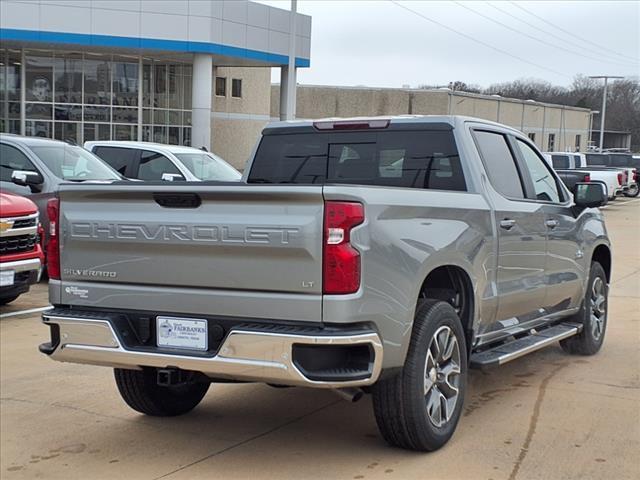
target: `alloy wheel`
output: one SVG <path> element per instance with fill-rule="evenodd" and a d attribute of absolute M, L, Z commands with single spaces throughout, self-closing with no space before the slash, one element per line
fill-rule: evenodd
<path fill-rule="evenodd" d="M 590 315 L 591 331 L 594 339 L 599 340 L 603 332 L 606 318 L 606 307 L 605 284 L 601 277 L 596 277 L 591 288 L 590 303 Z"/>
<path fill-rule="evenodd" d="M 442 326 L 434 333 L 428 348 L 424 376 L 424 392 L 428 417 L 435 427 L 441 427 L 449 421 L 454 413 L 459 394 L 461 368 L 459 343 L 453 330 L 447 326 Z"/>

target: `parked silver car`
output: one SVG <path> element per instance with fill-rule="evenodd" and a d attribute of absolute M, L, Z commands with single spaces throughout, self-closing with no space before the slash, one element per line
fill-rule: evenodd
<path fill-rule="evenodd" d="M 0 134 L 0 186 L 2 190 L 26 196 L 36 204 L 40 213 L 40 221 L 44 228 L 46 242 L 49 232 L 47 210 L 47 203 L 56 193 L 60 184 L 66 181 L 76 182 L 97 181 L 121 181 L 123 177 L 93 154 L 76 145 L 72 145 L 65 142 L 39 137 L 26 137 L 9 134 Z"/>
<path fill-rule="evenodd" d="M 146 142 L 124 141 L 91 141 L 84 144 L 85 148 L 97 155 L 125 177 L 147 181 L 237 181 L 241 180 L 241 174 L 234 168 L 220 157 L 212 153 L 191 147 Z"/>

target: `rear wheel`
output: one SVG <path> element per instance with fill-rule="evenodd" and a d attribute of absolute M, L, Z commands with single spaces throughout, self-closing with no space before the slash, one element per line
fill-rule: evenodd
<path fill-rule="evenodd" d="M 150 416 L 176 416 L 189 412 L 198 405 L 207 392 L 210 384 L 206 382 L 200 382 L 192 381 L 173 386 L 162 386 L 157 384 L 157 370 L 153 368 L 146 368 L 139 370 L 120 369 L 116 368 L 114 372 L 117 387 L 123 399 L 132 409 Z"/>
<path fill-rule="evenodd" d="M 460 320 L 452 306 L 445 302 L 427 299 L 421 306 L 416 315 L 411 341 L 404 367 L 398 375 L 377 382 L 372 389 L 374 412 L 380 432 L 389 444 L 410 450 L 423 451 L 432 451 L 444 446 L 453 434 L 461 414 L 466 387 L 467 353 L 464 334 Z"/>
<path fill-rule="evenodd" d="M 599 262 L 592 262 L 588 285 L 581 309 L 571 320 L 582 325 L 582 333 L 561 341 L 561 347 L 570 354 L 593 355 L 599 351 L 603 343 L 607 324 L 608 304 L 608 290 L 606 274 Z"/>
<path fill-rule="evenodd" d="M 637 183 L 633 183 L 629 188 L 624 194 L 627 197 L 637 197 L 640 193 L 640 189 Z"/>

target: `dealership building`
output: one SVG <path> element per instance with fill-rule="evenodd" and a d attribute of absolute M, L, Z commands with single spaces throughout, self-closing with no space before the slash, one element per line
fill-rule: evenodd
<path fill-rule="evenodd" d="M 0 132 L 49 137 L 81 143 L 90 140 L 136 140 L 207 147 L 241 168 L 261 129 L 270 118 L 270 68 L 280 67 L 283 79 L 288 78 L 290 41 L 295 38 L 295 69 L 310 66 L 311 17 L 299 14 L 292 18 L 289 11 L 243 0 L 176 0 L 1 0 L 0 5 Z M 283 98 L 287 98 L 287 82 L 283 81 Z"/>

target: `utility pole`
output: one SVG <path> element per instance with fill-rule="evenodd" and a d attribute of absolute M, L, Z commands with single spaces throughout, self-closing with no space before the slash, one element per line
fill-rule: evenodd
<path fill-rule="evenodd" d="M 602 107 L 600 132 L 599 143 L 599 152 L 602 153 L 603 151 L 604 129 L 606 110 L 607 88 L 608 83 L 608 79 L 620 79 L 625 77 L 619 76 L 613 76 L 603 75 L 601 76 L 590 76 L 587 78 L 596 79 L 604 79 L 604 85 Z"/>

